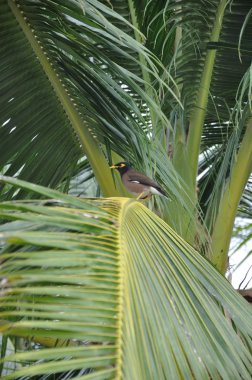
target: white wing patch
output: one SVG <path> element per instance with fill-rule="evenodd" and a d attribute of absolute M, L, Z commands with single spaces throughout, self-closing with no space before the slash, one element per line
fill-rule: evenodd
<path fill-rule="evenodd" d="M 156 189 L 157 188 L 151 187 L 149 189 L 152 194 L 160 195 L 164 195 Z"/>
<path fill-rule="evenodd" d="M 131 183 L 135 183 L 140 184 L 140 182 L 136 180 L 130 180 Z"/>

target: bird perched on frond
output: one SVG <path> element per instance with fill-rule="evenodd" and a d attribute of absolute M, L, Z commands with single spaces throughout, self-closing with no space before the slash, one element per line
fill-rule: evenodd
<path fill-rule="evenodd" d="M 144 174 L 137 171 L 133 168 L 131 166 L 128 162 L 120 162 L 109 167 L 112 169 L 117 169 L 121 176 L 122 181 L 128 191 L 132 194 L 138 196 L 137 200 L 138 199 L 145 199 L 151 197 L 151 195 L 158 195 L 167 197 L 167 193 L 154 181 L 148 177 Z"/>

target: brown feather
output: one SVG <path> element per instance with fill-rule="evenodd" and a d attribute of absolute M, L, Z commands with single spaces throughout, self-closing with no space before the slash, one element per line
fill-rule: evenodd
<path fill-rule="evenodd" d="M 127 189 L 131 192 L 135 194 L 139 194 L 143 192 L 148 190 L 149 186 L 154 188 L 163 195 L 167 196 L 167 195 L 163 189 L 153 180 L 146 176 L 145 174 L 138 172 L 131 168 L 127 171 L 127 172 L 122 175 L 122 180 Z M 136 181 L 140 183 L 133 182 Z"/>

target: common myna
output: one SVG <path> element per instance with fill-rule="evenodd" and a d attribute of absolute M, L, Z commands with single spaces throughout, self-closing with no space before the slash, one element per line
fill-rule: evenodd
<path fill-rule="evenodd" d="M 166 192 L 154 181 L 145 175 L 133 169 L 128 162 L 119 162 L 119 163 L 112 165 L 110 168 L 118 170 L 121 176 L 122 181 L 128 191 L 134 195 L 138 195 L 138 199 L 144 199 L 151 196 L 152 194 L 164 196 L 168 197 L 167 196 Z"/>

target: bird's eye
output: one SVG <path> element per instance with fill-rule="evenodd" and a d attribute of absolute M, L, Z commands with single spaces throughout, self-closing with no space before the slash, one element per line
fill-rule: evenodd
<path fill-rule="evenodd" d="M 120 164 L 120 167 L 125 167 L 127 165 L 123 164 Z"/>

